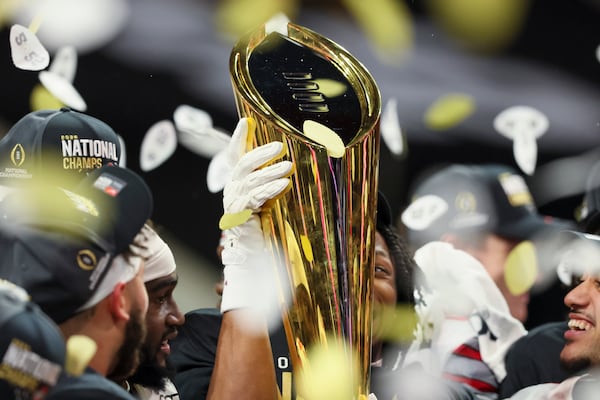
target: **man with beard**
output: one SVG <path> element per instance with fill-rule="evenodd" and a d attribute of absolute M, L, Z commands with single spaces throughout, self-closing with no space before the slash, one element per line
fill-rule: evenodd
<path fill-rule="evenodd" d="M 71 191 L 53 185 L 28 187 L 14 192 L 3 200 L 0 212 L 3 222 L 0 228 L 0 276 L 22 287 L 31 295 L 31 299 L 58 325 L 65 339 L 78 335 L 87 336 L 93 342 L 88 346 L 95 351 L 82 375 L 67 377 L 63 384 L 49 392 L 48 399 L 132 399 L 131 395 L 105 376 L 128 377 L 138 365 L 140 348 L 145 335 L 144 317 L 148 308 L 148 298 L 143 281 L 143 250 L 131 244 L 151 214 L 153 201 L 149 188 L 138 175 L 124 168 L 106 166 L 94 171 Z"/>
<path fill-rule="evenodd" d="M 600 318 L 600 236 L 570 231 L 565 233 L 566 243 L 562 251 L 561 269 L 572 276 L 573 288 L 565 295 L 564 302 L 569 309 L 568 320 L 568 328 L 564 334 L 565 343 L 560 355 L 560 363 L 564 369 L 575 374 L 559 383 L 544 383 L 527 387 L 515 393 L 510 399 L 520 400 L 541 399 L 551 400 L 556 399 L 588 399 L 595 398 L 600 388 L 600 353 L 599 349 L 600 335 L 598 329 Z"/>
<path fill-rule="evenodd" d="M 174 375 L 168 359 L 170 352 L 169 341 L 177 336 L 178 329 L 184 322 L 184 316 L 180 311 L 173 295 L 178 282 L 175 259 L 170 248 L 150 225 L 146 224 L 134 240 L 134 244 L 143 250 L 142 254 L 144 261 L 144 272 L 143 277 L 149 300 L 149 306 L 146 315 L 146 338 L 142 347 L 140 364 L 134 374 L 120 383 L 139 399 L 145 400 L 156 399 L 163 399 L 176 400 L 180 398 L 175 386 L 172 381 Z"/>

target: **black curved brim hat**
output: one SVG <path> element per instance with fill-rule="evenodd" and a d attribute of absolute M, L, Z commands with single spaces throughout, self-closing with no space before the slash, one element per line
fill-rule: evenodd
<path fill-rule="evenodd" d="M 89 115 L 66 108 L 58 110 L 43 110 L 31 112 L 16 122 L 0 141 L 0 185 L 15 186 L 37 178 L 44 179 L 55 175 L 63 182 L 68 179 L 75 179 L 105 165 L 118 165 L 121 154 L 121 148 L 118 136 L 109 125 Z"/>
<path fill-rule="evenodd" d="M 6 281 L 0 281 L 0 391 L 3 399 L 31 399 L 42 398 L 47 391 L 58 383 L 63 373 L 66 350 L 64 338 L 55 323 L 39 309 L 37 305 L 23 298 L 20 290 L 11 288 Z"/>
<path fill-rule="evenodd" d="M 447 211 L 423 230 L 417 230 L 407 226 L 411 241 L 422 241 L 439 240 L 444 233 L 474 233 L 490 232 L 509 239 L 521 241 L 530 239 L 550 233 L 557 233 L 561 230 L 573 228 L 573 223 L 543 216 L 539 214 L 524 178 L 508 166 L 492 164 L 480 165 L 457 165 L 448 166 L 436 172 L 420 183 L 414 192 L 413 202 L 426 195 L 433 195 L 444 201 L 447 206 Z"/>
<path fill-rule="evenodd" d="M 142 178 L 129 169 L 113 166 L 107 166 L 92 172 L 75 190 L 43 186 L 16 190 L 1 202 L 0 216 L 5 221 L 0 227 L 0 277 L 11 281 L 27 290 L 35 303 L 56 322 L 60 323 L 76 314 L 78 310 L 94 296 L 99 287 L 104 287 L 103 280 L 111 270 L 125 266 L 113 265 L 113 259 L 127 250 L 132 242 L 152 213 L 152 194 Z"/>

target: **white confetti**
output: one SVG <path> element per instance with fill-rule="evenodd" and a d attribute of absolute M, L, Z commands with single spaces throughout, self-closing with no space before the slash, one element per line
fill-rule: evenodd
<path fill-rule="evenodd" d="M 177 146 L 177 137 L 175 128 L 172 122 L 168 120 L 163 120 L 152 125 L 144 137 L 142 141 L 140 152 L 140 168 L 144 171 L 149 171 L 154 169 L 170 158 L 175 151 Z"/>
<path fill-rule="evenodd" d="M 548 119 L 543 113 L 536 109 L 528 106 L 514 106 L 506 109 L 499 113 L 494 120 L 494 128 L 502 135 L 513 141 L 513 152 L 515 160 L 523 172 L 529 175 L 534 173 L 537 160 L 537 139 L 547 132 L 549 127 L 549 123 Z"/>
<path fill-rule="evenodd" d="M 127 163 L 126 148 L 126 144 L 122 136 L 121 135 L 117 135 L 120 144 L 121 152 L 119 160 L 119 166 L 122 167 L 126 167 Z"/>
<path fill-rule="evenodd" d="M 179 143 L 194 153 L 210 159 L 226 147 L 230 140 L 231 134 L 217 128 L 213 127 L 212 119 L 206 111 L 186 105 L 180 105 L 174 112 L 174 120 L 177 130 Z"/>
<path fill-rule="evenodd" d="M 80 53 L 87 53 L 104 45 L 114 38 L 122 29 L 128 21 L 130 13 L 130 6 L 127 0 L 55 0 L 49 1 L 29 0 L 22 3 L 15 12 L 14 21 L 23 24 L 28 24 L 35 17 L 39 17 L 42 23 L 36 33 L 41 41 L 45 44 L 46 48 L 54 51 L 67 44 L 76 47 Z"/>
<path fill-rule="evenodd" d="M 74 46 L 64 46 L 59 49 L 54 56 L 48 70 L 52 73 L 63 78 L 72 84 L 75 77 L 77 66 L 77 52 Z"/>
<path fill-rule="evenodd" d="M 87 105 L 85 101 L 71 83 L 65 78 L 48 71 L 41 71 L 39 74 L 39 80 L 49 92 L 67 106 L 79 111 L 86 111 Z"/>
<path fill-rule="evenodd" d="M 265 24 L 265 34 L 267 35 L 273 32 L 277 32 L 284 36 L 288 36 L 288 30 L 287 28 L 290 21 L 286 15 L 282 13 L 278 13 L 269 19 Z"/>
<path fill-rule="evenodd" d="M 401 216 L 401 219 L 405 226 L 412 230 L 421 231 L 427 229 L 435 221 L 440 217 L 445 214 L 448 209 L 448 205 L 446 201 L 440 197 L 435 195 L 425 195 L 412 202 L 404 211 Z"/>
<path fill-rule="evenodd" d="M 48 67 L 50 59 L 49 53 L 41 43 L 35 34 L 27 28 L 18 24 L 11 26 L 10 35 L 10 43 L 12 60 L 15 66 L 20 69 L 34 71 L 39 71 Z"/>
<path fill-rule="evenodd" d="M 380 131 L 382 139 L 392 153 L 393 154 L 398 156 L 402 155 L 404 148 L 404 142 L 403 133 L 400 124 L 397 111 L 397 102 L 395 98 L 388 99 L 388 101 L 382 113 L 381 118 Z"/>

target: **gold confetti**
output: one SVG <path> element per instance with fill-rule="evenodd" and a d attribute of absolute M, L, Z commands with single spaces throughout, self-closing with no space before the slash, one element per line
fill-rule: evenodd
<path fill-rule="evenodd" d="M 447 32 L 470 48 L 476 50 L 489 52 L 501 50 L 511 44 L 523 26 L 530 4 L 529 0 L 455 0 L 451 1 L 443 0 L 428 0 L 426 3 L 432 16 Z"/>
<path fill-rule="evenodd" d="M 354 394 L 353 389 L 357 387 L 358 381 L 355 372 L 357 364 L 355 356 L 349 356 L 342 342 L 335 338 L 330 337 L 321 344 L 310 347 L 307 354 L 307 362 L 303 362 L 303 366 L 301 370 L 295 373 L 298 393 L 304 400 L 318 400 L 322 399 L 335 400 L 343 400 L 352 399 Z"/>
<path fill-rule="evenodd" d="M 236 213 L 227 213 L 222 216 L 219 222 L 219 228 L 222 230 L 230 229 L 234 227 L 238 226 L 248 221 L 252 214 L 252 210 L 246 209 Z"/>
<path fill-rule="evenodd" d="M 436 130 L 445 130 L 457 125 L 471 115 L 475 108 L 473 97 L 463 94 L 447 94 L 436 100 L 428 109 L 425 114 L 424 119 L 425 125 L 431 129 Z"/>
<path fill-rule="evenodd" d="M 372 0 L 368 1 L 360 0 L 344 0 L 343 2 L 359 23 L 366 34 L 375 45 L 379 49 L 386 53 L 392 52 L 396 55 L 400 55 L 412 46 L 414 33 L 413 32 L 413 26 L 410 12 L 408 8 L 403 2 L 388 0 Z"/>
<path fill-rule="evenodd" d="M 96 352 L 97 348 L 97 343 L 87 336 L 81 335 L 73 335 L 67 340 L 66 347 L 67 353 L 65 363 L 65 370 L 70 374 L 76 376 L 81 375 Z"/>
<path fill-rule="evenodd" d="M 413 334 L 415 330 L 417 322 L 417 316 L 413 306 L 406 304 L 407 305 L 387 306 L 376 306 L 374 311 L 373 334 L 379 341 L 394 342 L 410 342 L 413 338 Z"/>
<path fill-rule="evenodd" d="M 220 2 L 216 17 L 218 29 L 225 33 L 234 35 L 236 37 L 254 29 L 267 21 L 273 16 L 279 13 L 283 13 L 292 19 L 297 13 L 298 7 L 297 0 L 256 0 L 252 1 L 238 0 L 226 0 Z"/>
<path fill-rule="evenodd" d="M 330 98 L 337 97 L 342 95 L 346 92 L 348 88 L 346 84 L 334 80 L 328 79 L 316 79 L 315 82 L 319 88 L 319 92 Z"/>
<path fill-rule="evenodd" d="M 325 147 L 329 156 L 335 158 L 341 158 L 345 153 L 345 146 L 341 138 L 335 132 L 324 125 L 311 120 L 305 120 L 303 124 L 303 132 L 305 136 Z"/>
<path fill-rule="evenodd" d="M 59 109 L 64 107 L 64 103 L 63 103 L 48 91 L 43 85 L 38 83 L 34 87 L 30 96 L 30 106 L 32 111 L 35 111 L 47 109 Z"/>
<path fill-rule="evenodd" d="M 528 291 L 533 285 L 537 279 L 538 265 L 536 253 L 534 244 L 530 241 L 523 241 L 510 252 L 505 263 L 505 281 L 510 292 L 514 295 L 519 295 Z"/>

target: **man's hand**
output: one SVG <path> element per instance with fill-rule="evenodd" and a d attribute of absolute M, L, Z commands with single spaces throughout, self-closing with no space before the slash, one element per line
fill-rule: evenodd
<path fill-rule="evenodd" d="M 247 221 L 251 215 L 260 211 L 265 202 L 276 198 L 283 193 L 290 183 L 289 175 L 292 171 L 292 163 L 288 161 L 280 161 L 269 166 L 262 167 L 268 163 L 275 160 L 283 155 L 283 144 L 279 142 L 272 142 L 246 152 L 247 138 L 253 134 L 255 123 L 251 118 L 241 118 L 232 136 L 230 143 L 223 153 L 223 157 L 232 167 L 223 192 L 223 198 L 224 214 L 219 224 L 221 229 L 225 230 L 241 224 Z"/>

